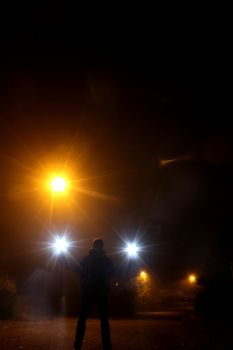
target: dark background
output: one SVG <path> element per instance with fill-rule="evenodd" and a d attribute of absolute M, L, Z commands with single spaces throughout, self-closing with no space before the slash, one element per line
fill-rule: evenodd
<path fill-rule="evenodd" d="M 89 249 L 93 237 L 102 236 L 116 263 L 121 259 L 121 254 L 115 254 L 123 244 L 122 237 L 138 238 L 144 248 L 142 259 L 161 278 L 181 278 L 188 270 L 203 271 L 209 256 L 231 254 L 232 170 L 232 132 L 229 108 L 229 87 L 227 20 L 222 25 L 220 13 L 213 15 L 212 9 L 186 8 L 153 9 L 147 8 L 111 8 L 101 7 L 84 9 L 70 1 L 55 3 L 42 1 L 39 5 L 33 4 L 29 7 L 8 8 L 2 12 L 0 105 L 1 121 L 0 154 L 1 158 L 0 197 L 0 220 L 1 268 L 18 279 L 27 277 L 37 268 L 44 265 L 51 253 L 43 247 L 50 240 L 49 229 L 50 196 L 41 185 L 50 170 L 65 169 L 71 175 L 73 183 L 72 202 L 55 202 L 53 228 L 57 233 L 66 229 L 75 241 L 80 241 L 74 255 L 81 256 Z M 174 160 L 169 164 L 163 160 Z"/>

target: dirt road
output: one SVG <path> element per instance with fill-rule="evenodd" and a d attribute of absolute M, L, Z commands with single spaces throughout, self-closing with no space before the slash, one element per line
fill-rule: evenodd
<path fill-rule="evenodd" d="M 158 318 L 144 319 L 116 320 L 111 320 L 111 326 L 113 350 L 122 350 L 141 349 L 145 350 L 160 349 L 166 350 L 187 349 L 209 349 L 214 350 L 233 349 L 233 326 L 218 326 L 195 319 L 189 319 L 170 317 L 156 317 Z M 0 350 L 71 350 L 72 346 L 76 323 L 76 319 L 66 318 L 59 318 L 55 319 L 36 321 L 0 321 Z M 101 344 L 99 320 L 88 320 L 86 335 L 83 350 L 91 349 L 96 350 L 102 349 Z"/>

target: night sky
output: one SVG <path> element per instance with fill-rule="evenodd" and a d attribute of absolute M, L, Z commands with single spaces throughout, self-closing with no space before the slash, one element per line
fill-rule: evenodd
<path fill-rule="evenodd" d="M 3 30 L 1 34 L 1 67 L 0 98 L 1 128 L 0 147 L 1 165 L 0 188 L 0 239 L 1 249 L 0 266 L 3 271 L 9 271 L 15 276 L 26 275 L 42 264 L 49 253 L 40 249 L 49 237 L 48 231 L 50 196 L 40 186 L 46 173 L 52 170 L 67 168 L 75 181 L 75 190 L 72 195 L 72 203 L 54 203 L 54 228 L 58 231 L 65 227 L 75 240 L 81 240 L 77 255 L 82 255 L 88 250 L 93 238 L 101 236 L 105 239 L 106 248 L 117 261 L 117 255 L 113 254 L 122 243 L 121 237 L 133 238 L 137 236 L 147 247 L 142 259 L 158 274 L 179 277 L 187 270 L 202 270 L 206 259 L 217 244 L 226 246 L 231 231 L 232 193 L 232 133 L 230 116 L 226 106 L 229 99 L 223 90 L 227 87 L 227 67 L 215 52 L 220 50 L 224 56 L 224 44 L 211 29 L 211 23 L 205 31 L 199 22 L 188 17 L 181 23 L 178 18 L 157 12 L 118 17 L 117 13 L 100 18 L 97 14 L 85 14 L 70 1 L 54 5 L 41 2 L 41 5 L 6 11 Z"/>

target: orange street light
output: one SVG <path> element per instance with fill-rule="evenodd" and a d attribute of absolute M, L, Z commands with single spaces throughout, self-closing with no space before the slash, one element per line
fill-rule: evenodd
<path fill-rule="evenodd" d="M 142 282 L 147 282 L 149 278 L 149 277 L 148 273 L 144 270 L 140 271 L 140 272 L 138 276 L 139 280 Z"/>
<path fill-rule="evenodd" d="M 194 284 L 197 282 L 197 276 L 194 274 L 190 274 L 188 277 L 188 279 L 189 283 L 193 285 Z"/>
<path fill-rule="evenodd" d="M 67 187 L 68 183 L 67 185 L 67 180 L 63 177 L 57 176 L 52 179 L 50 184 L 51 188 L 52 191 L 57 193 L 61 193 L 66 191 Z"/>

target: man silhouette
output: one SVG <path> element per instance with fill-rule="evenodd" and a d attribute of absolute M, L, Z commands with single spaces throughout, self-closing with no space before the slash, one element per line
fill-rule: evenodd
<path fill-rule="evenodd" d="M 103 239 L 95 239 L 88 256 L 83 258 L 80 264 L 81 299 L 81 305 L 78 323 L 77 324 L 74 346 L 74 350 L 80 350 L 82 346 L 84 336 L 86 327 L 86 322 L 89 311 L 94 303 L 97 307 L 101 324 L 101 330 L 102 342 L 104 350 L 111 350 L 110 329 L 108 319 L 108 298 L 111 278 L 114 272 L 112 261 L 107 257 L 103 248 Z"/>

